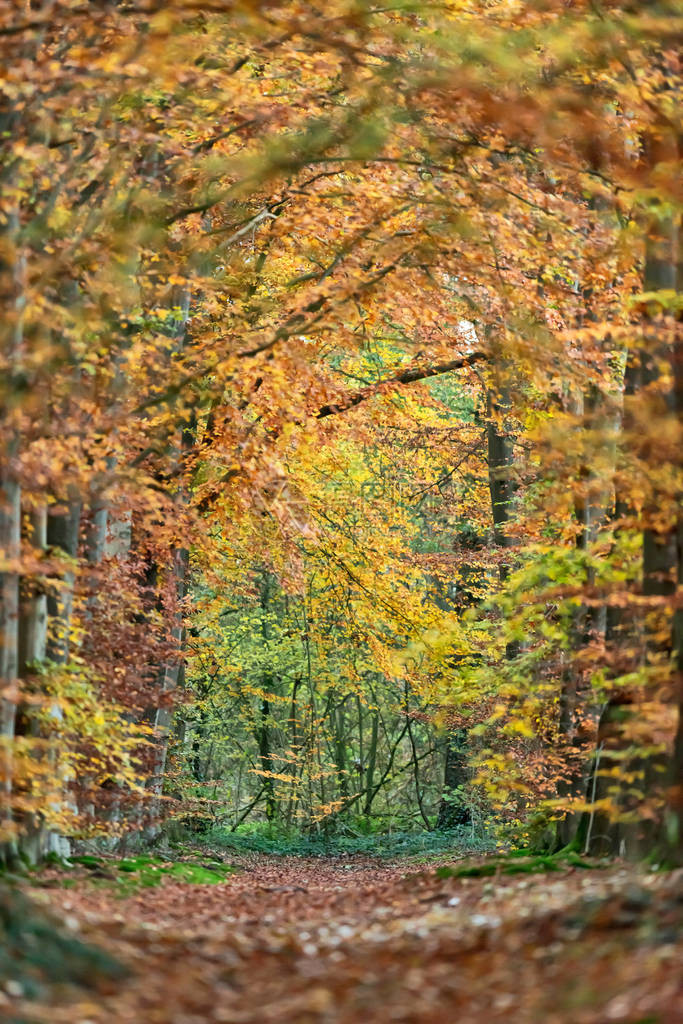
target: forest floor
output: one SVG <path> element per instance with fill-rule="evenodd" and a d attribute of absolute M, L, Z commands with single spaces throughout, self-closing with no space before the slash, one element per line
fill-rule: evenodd
<path fill-rule="evenodd" d="M 309 858 L 241 855 L 237 871 L 218 884 L 188 884 L 168 876 L 159 887 L 118 893 L 103 879 L 80 877 L 64 889 L 57 870 L 29 893 L 55 910 L 68 929 L 114 955 L 130 972 L 124 979 L 87 978 L 88 988 L 62 986 L 44 990 L 40 1003 L 25 1001 L 17 984 L 0 989 L 0 1020 L 57 1024 L 381 1024 L 486 1024 L 505 1021 L 514 1024 L 675 1024 L 683 1022 L 683 871 L 647 874 L 618 863 L 597 871 L 568 866 L 549 873 L 507 875 L 498 870 L 490 877 L 456 877 L 445 868 L 406 859 L 390 861 L 361 857 Z"/>

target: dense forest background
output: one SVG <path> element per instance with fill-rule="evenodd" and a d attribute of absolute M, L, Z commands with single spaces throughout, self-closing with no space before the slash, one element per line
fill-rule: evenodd
<path fill-rule="evenodd" d="M 114 845 L 179 829 L 233 828 L 253 822 L 316 832 L 459 828 L 497 839 L 677 863 L 683 854 L 683 610 L 683 338 L 681 324 L 681 10 L 678 2 L 366 2 L 284 2 L 1 2 L 0 157 L 0 646 L 2 847 L 5 860 L 38 859 L 87 838 Z"/>

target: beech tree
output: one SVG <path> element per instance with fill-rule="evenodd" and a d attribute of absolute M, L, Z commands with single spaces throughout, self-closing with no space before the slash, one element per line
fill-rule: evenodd
<path fill-rule="evenodd" d="M 53 835 L 154 831 L 164 813 L 218 806 L 221 786 L 231 790 L 231 823 L 252 812 L 323 827 L 355 812 L 403 813 L 431 827 L 442 805 L 444 764 L 458 765 L 464 818 L 525 823 L 540 814 L 554 841 L 607 835 L 610 847 L 680 858 L 680 474 L 680 11 L 675 3 L 402 4 L 396 10 L 338 0 L 330 6 L 172 3 L 80 5 L 44 0 L 0 7 L 5 73 L 0 91 L 0 289 L 3 295 L 0 481 L 2 840 L 10 857 L 37 830 L 37 857 Z M 434 599 L 439 588 L 471 593 L 468 601 Z"/>

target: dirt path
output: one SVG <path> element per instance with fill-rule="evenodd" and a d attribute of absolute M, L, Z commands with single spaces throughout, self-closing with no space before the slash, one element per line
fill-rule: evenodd
<path fill-rule="evenodd" d="M 85 883 L 71 890 L 51 890 L 46 898 L 87 938 L 107 947 L 131 966 L 132 977 L 86 997 L 56 992 L 48 1015 L 30 1006 L 18 1007 L 19 1019 L 48 1020 L 53 1024 L 388 1024 L 488 1024 L 494 1022 L 549 1024 L 679 1024 L 683 1019 L 681 916 L 683 909 L 682 874 L 640 875 L 627 868 L 496 878 L 438 878 L 434 870 L 364 859 L 312 859 L 255 857 L 224 884 L 200 887 L 169 883 L 123 900 Z"/>

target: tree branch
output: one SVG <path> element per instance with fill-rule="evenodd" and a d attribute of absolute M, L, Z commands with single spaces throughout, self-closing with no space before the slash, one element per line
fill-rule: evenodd
<path fill-rule="evenodd" d="M 477 351 L 467 356 L 431 366 L 410 366 L 394 376 L 387 378 L 342 398 L 339 402 L 327 404 L 319 408 L 315 415 L 318 419 L 344 412 L 358 405 L 380 392 L 389 385 L 396 384 L 408 384 L 413 383 L 469 366 L 488 359 L 488 355 L 481 351 Z"/>

